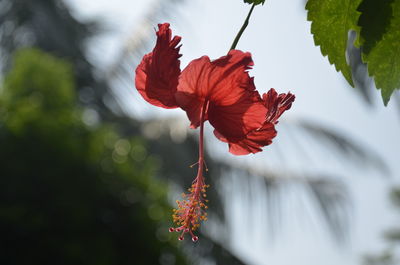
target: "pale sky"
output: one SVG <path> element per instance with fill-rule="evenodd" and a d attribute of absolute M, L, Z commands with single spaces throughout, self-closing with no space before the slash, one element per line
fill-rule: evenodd
<path fill-rule="evenodd" d="M 255 77 L 256 86 L 262 93 L 273 87 L 280 92 L 290 91 L 296 95 L 296 101 L 285 117 L 288 121 L 303 118 L 314 120 L 343 132 L 374 150 L 386 161 L 392 172 L 392 179 L 383 179 L 377 172 L 369 170 L 356 170 L 337 163 L 326 162 L 323 157 L 311 165 L 292 160 L 285 164 L 271 163 L 271 166 L 282 167 L 301 172 L 318 171 L 336 171 L 346 174 L 345 182 L 349 187 L 353 205 L 351 222 L 350 239 L 346 245 L 339 246 L 330 240 L 323 223 L 319 221 L 315 209 L 303 195 L 295 196 L 289 194 L 283 205 L 285 214 L 280 232 L 267 245 L 260 240 L 268 238 L 268 234 L 257 235 L 244 229 L 240 221 L 240 209 L 235 210 L 234 215 L 239 217 L 235 224 L 237 232 L 233 234 L 234 241 L 232 246 L 248 264 L 261 265 L 271 264 L 276 265 L 345 265 L 360 264 L 361 255 L 372 252 L 378 252 L 385 246 L 382 242 L 382 232 L 397 223 L 400 217 L 395 215 L 388 200 L 387 192 L 393 183 L 399 183 L 400 166 L 398 162 L 400 146 L 400 116 L 393 101 L 387 107 L 383 107 L 379 91 L 375 92 L 373 107 L 367 106 L 321 53 L 319 47 L 315 47 L 310 30 L 310 23 L 306 21 L 306 14 L 303 0 L 267 0 L 265 5 L 256 7 L 250 23 L 237 48 L 252 53 L 255 66 L 249 73 Z M 182 67 L 186 66 L 189 61 L 203 55 L 218 58 L 227 52 L 250 7 L 239 0 L 190 0 L 171 14 L 172 19 L 160 22 L 170 22 L 174 33 L 182 37 Z M 101 17 L 115 32 L 102 39 L 97 45 L 99 60 L 106 65 L 112 63 L 118 49 L 123 47 L 129 35 L 138 30 L 137 26 L 153 1 L 135 0 L 116 0 L 112 1 L 98 0 L 70 0 L 80 18 L 95 16 Z M 229 156 L 230 161 L 264 161 L 267 157 L 261 155 L 247 158 Z M 275 140 L 284 142 L 287 137 L 283 135 Z M 226 148 L 225 144 L 216 142 L 220 149 Z M 160 111 L 154 110 L 152 115 L 163 115 Z M 132 97 L 138 97 L 134 90 L 132 81 Z M 148 106 L 144 111 L 149 112 L 154 107 Z M 175 111 L 171 111 L 171 115 L 182 115 Z M 257 226 L 263 227 L 261 222 L 255 223 L 257 232 Z"/>

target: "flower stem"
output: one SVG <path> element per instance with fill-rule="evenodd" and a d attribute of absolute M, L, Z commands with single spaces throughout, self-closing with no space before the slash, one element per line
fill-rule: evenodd
<path fill-rule="evenodd" d="M 200 126 L 199 145 L 199 151 L 198 170 L 196 179 L 202 183 L 203 185 L 204 183 L 204 179 L 203 175 L 205 162 L 204 157 L 204 125 L 205 115 L 208 105 L 208 101 L 205 101 L 203 105 L 201 114 L 200 119 Z"/>
<path fill-rule="evenodd" d="M 248 26 L 250 17 L 256 4 L 253 4 L 243 24 L 235 38 L 230 48 L 230 50 L 231 50 L 235 49 L 238 43 L 238 42 L 246 28 Z"/>

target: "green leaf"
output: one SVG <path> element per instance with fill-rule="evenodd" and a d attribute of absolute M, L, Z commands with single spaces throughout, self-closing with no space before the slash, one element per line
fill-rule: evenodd
<path fill-rule="evenodd" d="M 244 0 L 245 3 L 253 4 L 257 5 L 266 3 L 265 2 L 265 0 Z"/>
<path fill-rule="evenodd" d="M 363 52 L 364 54 L 368 54 L 375 45 L 381 40 L 383 36 L 387 31 L 389 27 L 392 16 L 392 6 L 393 0 L 363 0 L 363 1 L 358 8 L 358 11 L 361 12 L 358 23 L 361 29 L 360 31 L 359 40 L 357 40 L 358 47 L 362 46 Z"/>
<path fill-rule="evenodd" d="M 330 63 L 335 65 L 336 71 L 341 71 L 344 76 L 351 86 L 354 86 L 350 67 L 346 60 L 346 52 L 349 30 L 354 30 L 359 33 L 359 28 L 357 24 L 360 13 L 356 10 L 362 0 L 308 0 L 306 7 L 308 11 L 308 15 L 307 19 L 312 22 L 311 27 L 311 32 L 314 36 L 315 45 L 320 46 L 322 54 L 328 57 Z"/>
<path fill-rule="evenodd" d="M 361 31 L 362 35 L 361 41 L 364 43 L 363 52 L 363 60 L 367 65 L 369 75 L 374 77 L 376 87 L 381 90 L 382 97 L 385 105 L 387 104 L 393 91 L 400 88 L 400 0 L 395 0 L 390 4 L 391 10 L 389 10 L 387 6 L 380 5 L 384 11 L 376 12 L 385 14 L 385 16 L 379 15 L 375 15 L 380 22 L 374 23 L 371 25 L 366 22 L 367 19 L 362 19 L 364 15 L 360 18 L 359 24 L 363 27 Z M 383 24 L 383 17 L 387 17 L 390 19 L 390 23 L 385 20 L 385 24 Z M 381 26 L 377 31 L 377 24 Z M 363 10 L 367 13 L 367 7 Z"/>

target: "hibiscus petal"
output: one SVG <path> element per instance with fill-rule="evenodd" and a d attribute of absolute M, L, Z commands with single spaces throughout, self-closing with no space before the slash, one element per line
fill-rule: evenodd
<path fill-rule="evenodd" d="M 158 25 L 159 29 L 157 33 L 157 40 L 156 45 L 152 52 L 145 55 L 136 70 L 135 86 L 144 99 L 155 106 L 166 108 L 174 108 L 178 107 L 175 98 L 175 93 L 177 89 L 179 76 L 181 72 L 179 59 L 181 56 L 179 53 L 180 47 L 179 43 L 182 37 L 176 36 L 172 38 L 172 34 L 168 23 Z"/>
<path fill-rule="evenodd" d="M 254 92 L 255 88 L 253 78 L 250 78 L 247 72 L 253 64 L 250 53 L 245 53 L 238 50 L 231 50 L 227 55 L 211 62 L 208 56 L 204 56 L 191 62 L 182 72 L 179 79 L 179 83 L 176 95 L 176 100 L 180 107 L 186 111 L 192 127 L 195 128 L 199 126 L 200 120 L 201 108 L 205 101 L 209 101 L 215 106 L 231 106 L 252 94 L 247 93 Z"/>
<path fill-rule="evenodd" d="M 254 91 L 255 89 L 253 78 L 249 76 L 247 71 L 254 65 L 250 53 L 245 53 L 239 50 L 231 50 L 226 57 L 224 56 L 212 62 L 214 68 L 209 78 L 209 90 L 208 92 L 210 101 L 219 106 L 226 106 L 234 104 L 242 98 L 249 91 Z"/>
<path fill-rule="evenodd" d="M 215 127 L 214 135 L 220 140 L 229 144 L 229 149 L 232 154 L 241 155 L 260 152 L 262 147 L 271 143 L 271 139 L 277 134 L 272 123 L 265 124 L 265 117 L 267 110 L 263 104 L 260 97 L 256 97 L 253 95 L 249 95 L 243 98 L 236 103 L 230 106 L 215 106 L 210 103 L 209 112 L 209 121 Z M 259 94 L 254 91 L 247 94 Z"/>
<path fill-rule="evenodd" d="M 256 130 L 250 131 L 248 134 L 241 138 L 236 139 L 234 138 L 227 139 L 220 133 L 216 130 L 214 130 L 215 136 L 220 140 L 229 144 L 229 152 L 235 155 L 246 155 L 252 153 L 256 153 L 262 151 L 261 147 L 266 146 L 272 143 L 272 139 L 277 135 L 277 133 L 272 123 L 266 123 L 260 128 Z"/>
<path fill-rule="evenodd" d="M 206 80 L 207 76 L 205 75 L 209 73 L 210 61 L 209 57 L 203 55 L 203 57 L 193 60 L 182 72 L 179 79 L 179 83 L 177 91 L 175 95 L 176 100 L 178 104 L 182 109 L 186 111 L 188 117 L 191 122 L 191 128 L 197 128 L 200 124 L 200 119 L 202 107 L 204 103 L 207 96 Z"/>
<path fill-rule="evenodd" d="M 217 106 L 211 102 L 208 111 L 208 117 L 210 122 L 213 127 L 227 139 L 235 139 L 244 137 L 248 132 L 261 128 L 265 120 L 266 108 L 262 103 L 261 98 L 258 99 L 253 95 L 249 93 L 234 104 L 229 106 Z"/>
<path fill-rule="evenodd" d="M 268 110 L 266 117 L 266 122 L 278 123 L 278 119 L 285 111 L 290 109 L 292 104 L 295 100 L 295 96 L 289 92 L 288 94 L 283 93 L 278 95 L 276 91 L 272 88 L 268 91 L 268 93 L 267 94 L 263 93 L 263 98 L 264 104 Z"/>

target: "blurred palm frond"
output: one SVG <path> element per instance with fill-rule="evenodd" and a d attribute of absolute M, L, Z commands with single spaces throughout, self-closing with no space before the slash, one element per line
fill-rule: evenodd
<path fill-rule="evenodd" d="M 232 217 L 230 210 L 232 201 L 239 196 L 244 209 L 248 210 L 246 215 L 250 216 L 259 210 L 255 205 L 260 199 L 265 202 L 262 207 L 268 210 L 267 220 L 272 232 L 276 231 L 283 217 L 281 212 L 282 204 L 295 186 L 296 194 L 300 191 L 308 195 L 328 229 L 335 238 L 341 241 L 347 238 L 349 209 L 351 202 L 346 186 L 342 181 L 346 176 L 341 176 L 334 172 L 311 173 L 289 172 L 283 169 L 274 169 L 267 167 L 255 167 L 247 162 L 233 164 L 221 157 L 213 155 L 214 157 L 206 159 L 210 170 L 207 174 L 206 178 L 214 188 L 209 190 L 211 215 L 216 216 L 221 226 L 230 227 L 229 221 Z M 153 154 L 161 154 L 163 162 L 161 177 L 167 178 L 183 190 L 189 186 L 195 173 L 189 166 L 196 160 L 197 142 L 197 135 L 191 130 L 186 127 L 184 121 L 174 118 L 154 119 L 144 122 L 142 126 L 142 133 L 151 142 Z M 360 168 L 364 163 L 385 173 L 388 167 L 377 155 L 362 144 L 356 144 L 355 140 L 350 137 L 310 121 L 302 121 L 289 124 L 301 133 L 297 136 L 304 138 L 306 134 L 315 141 L 316 146 L 320 143 L 328 143 L 324 147 L 324 151 L 336 150 L 336 156 L 346 160 L 355 161 Z M 211 235 L 229 242 L 229 233 L 224 228 L 219 231 Z M 309 145 L 310 149 L 316 148 Z M 284 131 L 281 127 L 280 132 Z M 179 170 L 180 174 L 176 174 Z"/>
<path fill-rule="evenodd" d="M 243 167 L 235 169 L 231 167 L 231 173 L 223 175 L 227 181 L 234 182 L 228 202 L 232 200 L 234 195 L 240 192 L 241 196 L 241 201 L 248 205 L 244 208 L 249 209 L 245 216 L 253 216 L 256 211 L 254 204 L 257 199 L 263 198 L 264 203 L 262 207 L 268 210 L 267 220 L 270 228 L 268 231 L 273 235 L 279 230 L 282 223 L 285 198 L 293 196 L 300 198 L 302 193 L 308 196 L 320 214 L 320 216 L 327 226 L 329 231 L 334 237 L 340 241 L 345 239 L 349 229 L 348 222 L 348 218 L 350 202 L 347 188 L 345 184 L 336 176 L 312 173 L 299 173 L 263 170 L 257 171 Z M 244 171 L 238 174 L 233 171 Z M 251 227 L 251 223 L 245 226 Z M 293 208 L 293 205 L 288 207 Z"/>
<path fill-rule="evenodd" d="M 296 126 L 302 130 L 318 143 L 323 144 L 326 149 L 331 151 L 334 150 L 337 152 L 337 157 L 340 158 L 344 162 L 356 163 L 359 168 L 366 168 L 367 166 L 378 170 L 385 176 L 390 176 L 390 171 L 387 165 L 377 153 L 370 148 L 368 144 L 362 143 L 353 138 L 348 136 L 344 133 L 324 125 L 308 120 L 296 120 Z M 324 145 L 328 143 L 328 147 Z"/>

